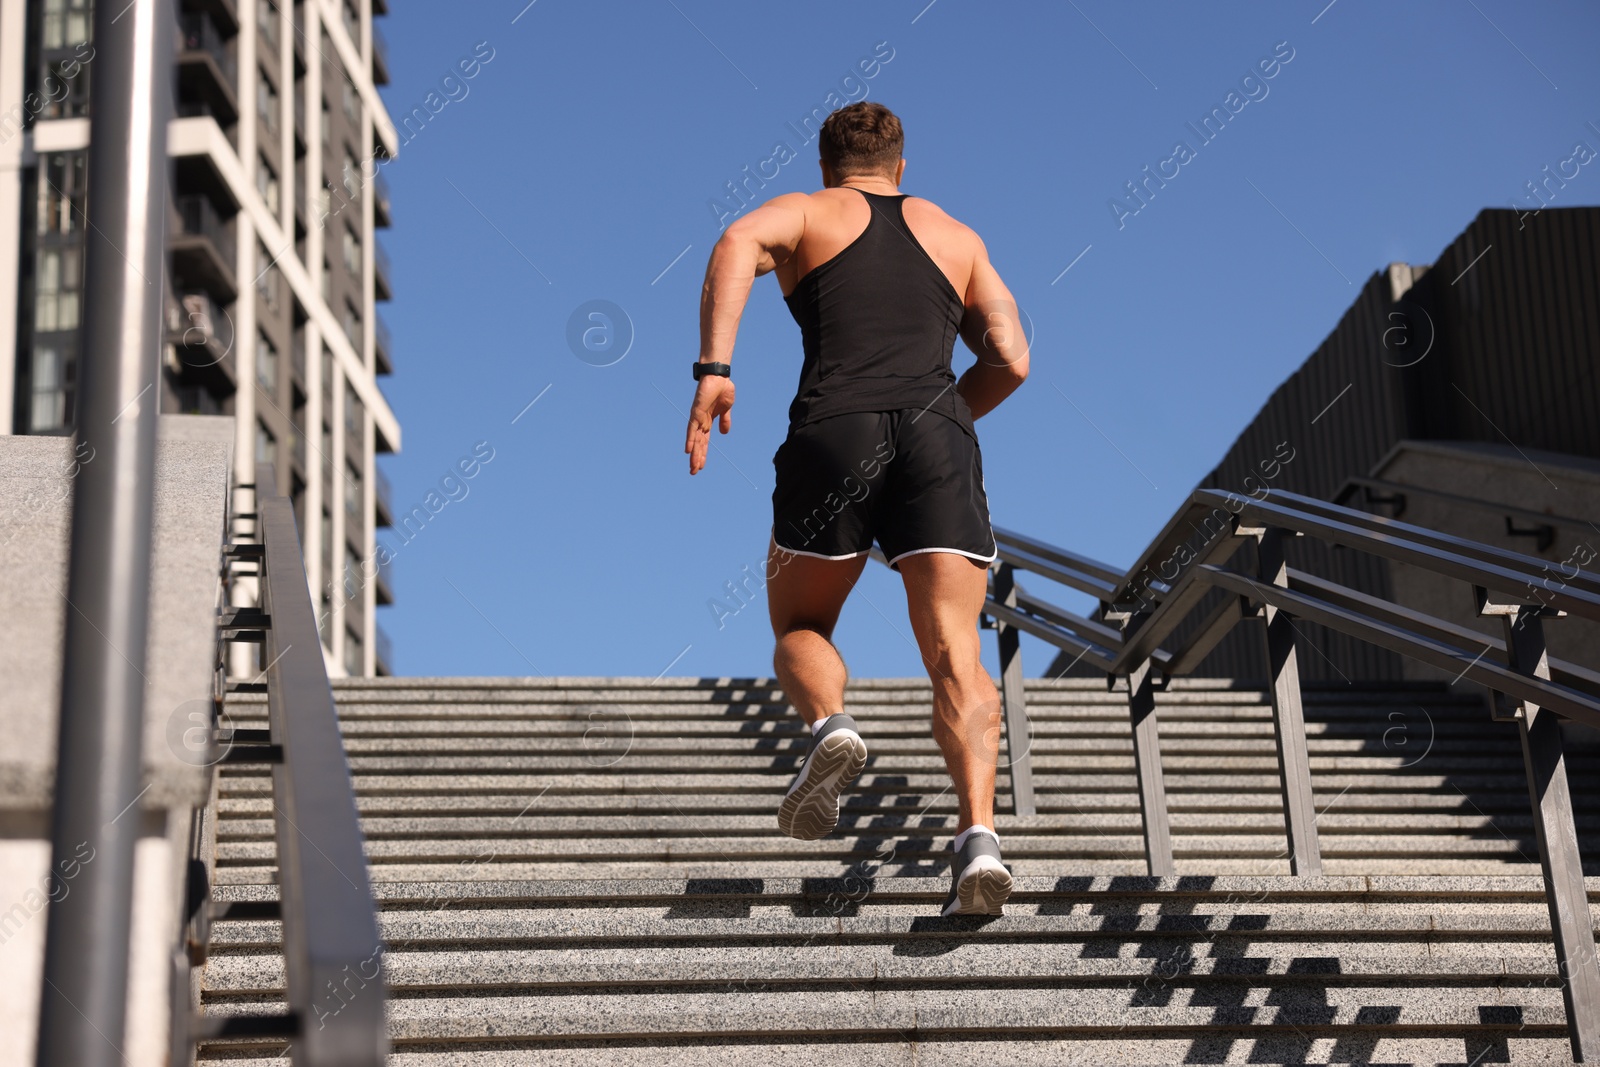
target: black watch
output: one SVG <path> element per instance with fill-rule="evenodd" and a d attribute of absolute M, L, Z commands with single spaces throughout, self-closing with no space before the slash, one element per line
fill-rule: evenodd
<path fill-rule="evenodd" d="M 725 377 L 731 377 L 731 365 L 723 362 L 708 362 L 696 361 L 693 365 L 693 376 L 696 381 L 707 375 L 715 375 Z"/>

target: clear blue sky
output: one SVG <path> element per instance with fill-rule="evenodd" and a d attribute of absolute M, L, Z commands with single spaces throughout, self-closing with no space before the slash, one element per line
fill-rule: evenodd
<path fill-rule="evenodd" d="M 391 533 L 397 605 L 379 610 L 401 674 L 769 675 L 771 642 L 763 596 L 719 625 L 707 603 L 763 559 L 770 523 L 771 464 L 799 372 L 799 337 L 772 277 L 758 280 L 736 344 L 734 426 L 692 481 L 682 452 L 702 271 L 720 229 L 711 202 L 785 143 L 796 152 L 760 195 L 817 188 L 816 152 L 787 123 L 863 91 L 901 115 L 907 131 L 905 191 L 930 198 L 978 230 L 1035 328 L 1031 378 L 1013 399 L 978 424 L 994 521 L 1126 567 L 1267 398 L 1333 327 L 1366 278 L 1390 261 L 1429 262 L 1486 206 L 1505 206 L 1581 140 L 1600 150 L 1600 9 L 1583 2 L 1304 0 L 1227 5 L 880 0 L 779 6 L 710 0 L 397 2 L 383 22 L 393 79 L 384 96 L 397 119 L 417 106 L 438 108 L 387 168 L 396 225 L 382 237 L 393 262 L 395 375 L 383 383 L 404 427 L 404 453 L 384 459 L 398 511 L 410 510 L 480 441 L 494 457 L 408 544 Z M 853 672 L 866 677 L 920 674 L 897 577 L 872 563 L 835 635 Z M 625 358 L 579 360 L 566 340 L 573 311 L 596 299 L 624 309 L 634 334 Z M 1182 140 L 1195 154 L 1145 207 L 1119 224 L 1108 202 Z M 1251 98 L 1209 145 L 1187 129 L 1233 92 Z M 1562 190 L 1560 204 L 1600 203 L 1600 160 Z M 493 57 L 466 83 L 442 82 L 474 50 Z M 1240 82 L 1276 50 L 1293 57 L 1264 82 Z M 1041 673 L 1050 651 L 1027 637 L 1027 673 Z"/>

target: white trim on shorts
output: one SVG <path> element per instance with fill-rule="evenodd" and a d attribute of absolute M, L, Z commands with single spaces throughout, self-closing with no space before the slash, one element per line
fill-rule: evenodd
<path fill-rule="evenodd" d="M 842 555 L 829 555 L 801 550 L 790 549 L 778 543 L 774 534 L 771 539 L 774 547 L 779 551 L 789 555 L 795 555 L 832 561 L 841 561 L 856 558 L 870 553 L 870 548 Z"/>
<path fill-rule="evenodd" d="M 933 547 L 913 550 L 900 554 L 887 561 L 891 567 L 900 560 L 913 555 L 940 552 L 956 554 L 984 563 L 994 562 L 998 555 L 998 549 L 996 545 L 996 550 L 988 556 L 983 556 L 955 548 Z"/>

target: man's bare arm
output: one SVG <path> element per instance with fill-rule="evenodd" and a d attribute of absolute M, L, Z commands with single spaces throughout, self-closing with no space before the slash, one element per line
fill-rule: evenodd
<path fill-rule="evenodd" d="M 700 361 L 730 362 L 737 330 L 754 279 L 787 262 L 793 255 L 805 230 L 805 194 L 795 193 L 777 197 L 730 224 L 713 248 L 702 289 Z"/>
<path fill-rule="evenodd" d="M 1029 351 L 1018 308 L 1012 295 L 989 260 L 982 242 L 978 240 L 978 250 L 965 299 L 966 310 L 961 327 L 962 340 L 977 357 L 977 362 L 961 376 L 956 387 L 976 419 L 994 409 L 1023 383 L 1029 372 Z"/>
<path fill-rule="evenodd" d="M 806 195 L 796 193 L 778 197 L 731 224 L 713 248 L 702 289 L 699 361 L 730 363 L 738 327 L 754 279 L 777 268 L 792 257 L 804 232 Z M 700 380 L 692 403 L 684 450 L 690 457 L 691 475 L 704 468 L 713 423 L 724 435 L 730 431 L 735 389 L 730 378 L 709 375 Z"/>

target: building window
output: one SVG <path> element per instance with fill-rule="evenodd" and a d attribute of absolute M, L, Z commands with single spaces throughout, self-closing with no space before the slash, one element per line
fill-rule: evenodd
<path fill-rule="evenodd" d="M 359 49 L 361 44 L 360 27 L 360 16 L 355 6 L 348 0 L 344 0 L 341 4 L 341 10 L 345 29 L 353 44 Z"/>
<path fill-rule="evenodd" d="M 279 213 L 280 203 L 280 189 L 278 177 L 275 170 L 263 156 L 258 160 L 256 176 L 256 186 L 270 212 L 275 216 Z"/>
<path fill-rule="evenodd" d="M 332 304 L 332 296 L 331 263 L 324 256 L 321 280 L 321 294 L 325 303 Z"/>
<path fill-rule="evenodd" d="M 90 61 L 94 54 L 90 45 L 92 0 L 46 0 L 42 5 L 24 5 L 36 9 L 42 8 L 37 25 L 35 82 L 22 86 L 24 103 L 3 119 L 7 138 L 15 132 L 15 122 L 28 127 L 35 119 L 53 119 L 87 116 L 89 103 Z"/>
<path fill-rule="evenodd" d="M 359 129 L 361 124 L 362 106 L 359 93 L 352 81 L 346 76 L 342 81 L 342 101 L 344 113 L 352 129 Z"/>
<path fill-rule="evenodd" d="M 347 478 L 345 488 L 345 502 L 347 517 L 358 525 L 362 515 L 363 497 L 361 472 L 357 468 L 347 465 Z M 350 522 L 347 522 L 347 533 L 353 528 Z"/>
<path fill-rule="evenodd" d="M 323 643 L 331 652 L 333 641 L 332 627 L 334 579 L 332 573 L 332 520 L 330 511 L 324 506 L 321 516 L 321 539 L 322 591 L 318 621 L 319 634 Z"/>
<path fill-rule="evenodd" d="M 355 396 L 355 390 L 347 387 L 344 391 L 344 435 L 346 435 L 346 444 L 343 451 L 353 451 L 363 447 L 362 438 L 362 398 Z"/>
<path fill-rule="evenodd" d="M 344 306 L 343 323 L 343 329 L 352 346 L 360 351 L 362 344 L 362 331 L 360 314 L 352 304 L 347 301 Z"/>
<path fill-rule="evenodd" d="M 352 630 L 347 629 L 346 635 L 344 659 L 346 672 L 348 676 L 357 677 L 362 676 L 364 672 L 364 663 L 362 642 L 359 636 Z"/>
<path fill-rule="evenodd" d="M 271 48 L 276 48 L 278 44 L 279 13 L 273 0 L 257 0 L 256 4 L 257 14 L 257 23 L 259 34 L 266 45 Z"/>
<path fill-rule="evenodd" d="M 258 294 L 266 308 L 275 313 L 280 309 L 281 289 L 281 278 L 279 270 L 271 258 L 264 246 L 258 246 L 258 256 L 268 264 L 258 275 L 256 285 Z"/>
<path fill-rule="evenodd" d="M 35 219 L 23 253 L 25 262 L 31 263 L 32 316 L 23 318 L 24 332 L 21 365 L 27 372 L 27 381 L 17 383 L 24 406 L 17 420 L 27 419 L 26 431 L 50 433 L 72 429 L 82 289 L 86 155 L 85 151 L 41 154 L 36 171 Z"/>
<path fill-rule="evenodd" d="M 345 188 L 351 198 L 355 199 L 359 197 L 362 185 L 360 168 L 352 152 L 346 147 L 342 171 L 342 180 Z"/>
<path fill-rule="evenodd" d="M 62 431 L 69 428 L 71 415 L 72 382 L 75 366 L 57 346 L 35 345 L 31 362 L 32 382 L 29 431 L 37 433 Z"/>
<path fill-rule="evenodd" d="M 331 156 L 332 142 L 332 134 L 331 111 L 327 98 L 323 97 L 321 103 L 321 139 L 325 157 Z M 332 161 L 325 161 L 325 165 Z"/>
<path fill-rule="evenodd" d="M 258 422 L 256 429 L 256 446 L 255 463 L 276 463 L 276 438 L 264 424 Z"/>
<path fill-rule="evenodd" d="M 80 233 L 85 215 L 86 183 L 86 151 L 51 153 L 40 160 L 37 234 L 61 236 Z"/>
<path fill-rule="evenodd" d="M 46 49 L 69 48 L 89 40 L 92 5 L 91 0 L 45 0 L 41 22 L 42 46 Z"/>
<path fill-rule="evenodd" d="M 361 273 L 362 263 L 360 239 L 347 228 L 343 232 L 343 255 L 345 269 L 353 276 L 359 277 Z"/>
<path fill-rule="evenodd" d="M 258 335 L 258 342 L 256 360 L 257 379 L 262 388 L 271 396 L 276 396 L 279 373 L 279 356 L 277 348 L 263 332 Z"/>
<path fill-rule="evenodd" d="M 346 602 L 353 601 L 359 598 L 363 584 L 361 563 L 357 550 L 347 542 L 343 571 L 343 591 Z"/>
<path fill-rule="evenodd" d="M 263 129 L 269 133 L 275 133 L 278 127 L 279 111 L 279 97 L 275 87 L 264 71 L 258 71 L 257 84 L 257 108 L 258 120 Z"/>
<path fill-rule="evenodd" d="M 36 261 L 34 330 L 39 333 L 73 330 L 79 325 L 81 270 L 81 249 L 73 247 L 40 249 Z"/>

